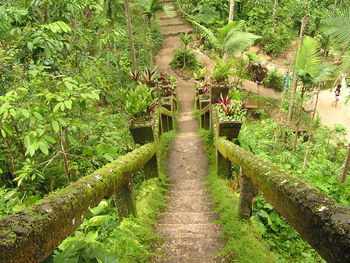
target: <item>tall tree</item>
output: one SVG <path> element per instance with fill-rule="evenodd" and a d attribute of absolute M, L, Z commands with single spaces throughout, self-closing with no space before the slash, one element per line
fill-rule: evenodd
<path fill-rule="evenodd" d="M 302 84 L 300 99 L 300 103 L 298 108 L 298 112 L 293 147 L 293 154 L 296 150 L 297 142 L 302 111 L 304 99 L 306 92 L 311 88 L 326 80 L 326 78 L 330 76 L 332 72 L 332 68 L 326 64 L 322 63 L 322 56 L 319 50 L 319 43 L 314 39 L 310 37 L 305 37 L 303 41 L 302 45 L 298 54 L 295 66 L 295 71 Z"/>
<path fill-rule="evenodd" d="M 133 70 L 136 70 L 137 68 L 136 51 L 135 51 L 133 34 L 132 29 L 131 19 L 128 0 L 124 0 L 125 14 L 129 40 L 130 50 L 131 55 L 132 65 Z"/>
<path fill-rule="evenodd" d="M 143 12 L 143 14 L 147 19 L 148 26 L 149 32 L 150 54 L 149 52 L 150 57 L 150 61 L 151 67 L 153 64 L 153 55 L 152 36 L 152 21 L 157 12 L 163 11 L 164 10 L 163 5 L 159 4 L 158 0 L 137 0 L 137 5 L 142 8 Z"/>
<path fill-rule="evenodd" d="M 290 102 L 289 107 L 287 121 L 289 126 L 293 125 L 292 124 L 292 117 L 294 108 L 295 98 L 297 87 L 297 85 L 298 81 L 296 73 L 294 69 L 293 74 L 292 84 L 291 91 Z M 302 19 L 301 23 L 301 27 L 298 41 L 297 48 L 295 55 L 295 61 L 296 61 L 298 53 L 300 52 L 301 46 L 304 36 L 306 26 L 307 22 L 307 16 L 304 16 Z"/>
<path fill-rule="evenodd" d="M 228 23 L 229 23 L 233 22 L 234 18 L 234 12 L 235 4 L 235 0 L 230 0 L 229 12 L 229 16 Z"/>
<path fill-rule="evenodd" d="M 276 18 L 277 10 L 279 4 L 278 0 L 274 0 L 274 6 L 272 16 L 272 32 L 275 33 L 276 22 Z"/>
<path fill-rule="evenodd" d="M 348 145 L 348 150 L 347 155 L 341 170 L 338 177 L 339 182 L 344 183 L 346 179 L 346 175 L 349 169 L 350 163 L 350 145 Z"/>

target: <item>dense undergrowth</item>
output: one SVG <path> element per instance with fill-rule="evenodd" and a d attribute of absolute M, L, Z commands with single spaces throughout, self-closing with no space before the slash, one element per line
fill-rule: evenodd
<path fill-rule="evenodd" d="M 326 48 L 329 44 L 329 39 L 321 31 L 321 21 L 331 16 L 336 12 L 335 8 L 341 9 L 349 6 L 348 2 L 344 1 L 337 3 L 332 0 L 304 1 L 287 0 L 283 1 L 277 1 L 278 5 L 276 10 L 273 8 L 276 1 L 262 0 L 249 0 L 245 1 L 235 1 L 234 16 L 234 20 L 245 20 L 248 31 L 263 37 L 257 43 L 267 54 L 275 56 L 283 53 L 289 45 L 291 41 L 297 37 L 300 27 L 300 21 L 304 15 L 308 15 L 308 25 L 306 31 L 307 34 L 315 36 L 321 40 L 322 46 Z M 190 18 L 207 27 L 214 29 L 226 25 L 229 15 L 229 5 L 230 1 L 210 0 L 189 1 L 185 0 L 176 0 Z"/>
<path fill-rule="evenodd" d="M 161 165 L 159 177 L 154 178 L 144 181 L 142 172 L 135 176 L 133 181 L 140 181 L 139 186 L 136 190 L 136 199 L 137 217 L 129 217 L 119 221 L 113 200 L 104 200 L 96 207 L 91 209 L 88 215 L 75 233 L 66 239 L 61 244 L 51 257 L 43 262 L 47 263 L 51 262 L 55 263 L 68 262 L 115 263 L 119 262 L 126 263 L 134 263 L 149 262 L 154 255 L 152 248 L 156 241 L 159 241 L 159 237 L 155 232 L 155 226 L 157 222 L 157 215 L 165 206 L 165 197 L 167 190 L 168 182 L 166 160 L 170 143 L 175 136 L 175 132 L 162 134 L 159 144 L 161 156 Z"/>
<path fill-rule="evenodd" d="M 50 192 L 65 186 L 71 181 L 75 181 L 130 151 L 135 147 L 128 130 L 130 116 L 124 110 L 126 93 L 132 88 L 132 81 L 128 76 L 131 66 L 123 5 L 122 1 L 111 2 L 107 0 L 99 1 L 82 0 L 78 1 L 6 1 L 0 3 L 0 218 L 30 205 Z M 138 6 L 131 8 L 133 26 L 138 29 L 134 34 L 134 39 L 138 65 L 141 70 L 150 65 L 149 51 L 150 47 L 160 47 L 163 38 L 157 30 L 157 24 L 153 23 L 150 34 L 146 22 L 146 18 Z"/>
<path fill-rule="evenodd" d="M 216 210 L 220 215 L 219 224 L 222 224 L 222 235 L 224 236 L 226 244 L 222 252 L 230 257 L 231 262 L 244 263 L 250 263 L 254 262 L 259 263 L 269 263 L 278 262 L 277 257 L 269 248 L 266 242 L 261 237 L 256 223 L 252 221 L 245 221 L 239 220 L 237 210 L 239 195 L 233 192 L 228 183 L 228 181 L 218 177 L 214 151 L 213 150 L 213 138 L 212 133 L 202 130 L 201 129 L 200 134 L 203 138 L 208 152 L 210 165 L 208 178 L 209 188 L 212 192 L 213 201 L 217 206 Z"/>

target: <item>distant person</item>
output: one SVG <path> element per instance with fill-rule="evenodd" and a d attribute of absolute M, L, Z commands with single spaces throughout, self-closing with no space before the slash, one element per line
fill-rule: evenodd
<path fill-rule="evenodd" d="M 338 84 L 335 91 L 335 99 L 332 103 L 331 105 L 334 107 L 337 107 L 338 102 L 340 98 L 340 96 L 341 84 Z"/>
<path fill-rule="evenodd" d="M 287 91 L 289 90 L 292 78 L 291 74 L 290 76 L 290 72 L 289 69 L 285 75 L 284 74 L 283 83 L 283 91 Z"/>

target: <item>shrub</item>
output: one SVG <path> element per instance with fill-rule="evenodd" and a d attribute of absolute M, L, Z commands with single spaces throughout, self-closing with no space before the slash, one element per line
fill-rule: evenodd
<path fill-rule="evenodd" d="M 139 85 L 134 89 L 129 91 L 126 96 L 126 102 L 125 109 L 128 113 L 137 118 L 141 118 L 147 116 L 147 112 L 148 106 L 152 105 L 153 104 L 153 100 L 152 93 L 148 88 L 147 86 L 143 85 Z"/>
<path fill-rule="evenodd" d="M 193 70 L 197 69 L 200 65 L 200 63 L 197 59 L 195 54 L 192 50 L 184 49 L 176 49 L 175 52 L 174 57 L 170 64 L 174 69 L 184 69 Z"/>
<path fill-rule="evenodd" d="M 283 75 L 280 73 L 279 73 L 277 69 L 273 69 L 275 70 L 270 71 L 267 77 L 263 80 L 263 84 L 265 87 L 275 89 L 273 90 L 283 91 Z"/>

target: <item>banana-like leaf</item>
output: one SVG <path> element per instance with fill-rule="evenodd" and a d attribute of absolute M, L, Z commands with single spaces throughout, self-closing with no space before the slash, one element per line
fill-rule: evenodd
<path fill-rule="evenodd" d="M 301 77 L 310 76 L 315 79 L 319 73 L 320 73 L 322 61 L 322 57 L 320 53 L 319 52 L 319 44 L 314 38 L 307 36 L 306 36 L 303 41 L 301 48 L 298 54 L 295 67 L 296 67 L 297 74 Z"/>
<path fill-rule="evenodd" d="M 338 16 L 330 18 L 331 19 L 326 20 L 322 28 L 323 32 L 332 37 L 335 41 L 337 43 L 344 47 L 348 50 L 350 50 L 350 8 L 349 10 L 345 10 L 343 15 Z"/>

